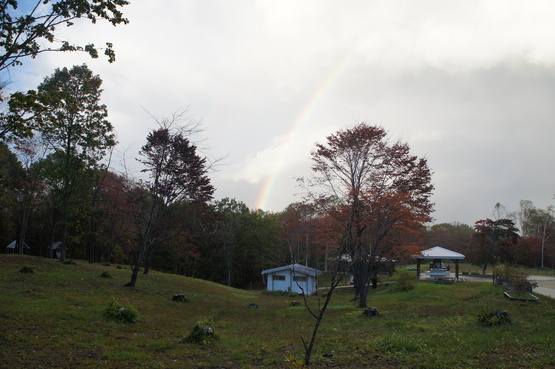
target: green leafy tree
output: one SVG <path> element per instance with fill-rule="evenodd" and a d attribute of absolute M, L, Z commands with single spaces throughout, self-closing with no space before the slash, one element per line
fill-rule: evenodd
<path fill-rule="evenodd" d="M 221 241 L 226 268 L 226 282 L 228 286 L 232 286 L 232 278 L 235 254 L 238 250 L 240 236 L 243 231 L 242 223 L 244 222 L 244 218 L 249 212 L 248 207 L 242 202 L 229 198 L 225 198 L 217 201 L 213 204 L 213 210 L 219 214 L 220 220 L 217 222 L 219 231 L 219 237 Z"/>
<path fill-rule="evenodd" d="M 430 229 L 427 235 L 428 239 L 426 240 L 426 244 L 432 246 L 441 246 L 451 250 L 459 252 L 463 250 L 465 246 L 470 240 L 474 232 L 473 228 L 469 225 L 457 222 L 447 223 L 434 224 Z"/>
<path fill-rule="evenodd" d="M 115 26 L 121 24 L 127 24 L 128 20 L 124 18 L 120 8 L 130 3 L 126 0 L 39 0 L 29 1 L 5 0 L 0 2 L 0 73 L 12 67 L 22 65 L 22 60 L 29 57 L 34 58 L 45 52 L 67 51 L 71 52 L 78 51 L 87 52 L 92 58 L 97 58 L 100 49 L 93 44 L 77 45 L 60 38 L 59 28 L 67 29 L 76 22 L 82 22 L 88 19 L 93 24 L 100 20 L 108 21 Z M 0 140 L 4 140 L 32 136 L 37 121 L 33 119 L 44 104 L 36 101 L 39 97 L 34 90 L 27 93 L 18 92 L 9 97 L 8 106 L 0 114 Z M 111 43 L 107 42 L 104 52 L 110 62 L 115 61 L 115 54 Z M 0 95 L 6 83 L 0 78 Z M 0 104 L 5 100 L 0 96 Z"/>
<path fill-rule="evenodd" d="M 20 160 L 22 166 L 22 170 L 19 176 L 14 178 L 15 182 L 14 193 L 14 200 L 16 204 L 17 234 L 16 239 L 18 253 L 23 254 L 29 223 L 44 200 L 44 182 L 40 175 L 40 162 L 45 154 L 45 150 L 37 139 L 28 139 L 26 140 L 18 140 L 14 146 L 14 149 Z"/>
<path fill-rule="evenodd" d="M 98 49 L 94 44 L 76 45 L 66 40 L 61 40 L 58 31 L 59 27 L 68 28 L 76 22 L 86 20 L 95 23 L 99 20 L 106 20 L 115 26 L 119 24 L 127 24 L 128 20 L 122 16 L 121 8 L 130 2 L 126 0 L 60 0 L 56 1 L 44 0 L 22 2 L 15 0 L 5 0 L 0 2 L 0 71 L 22 64 L 21 59 L 28 57 L 34 58 L 41 53 L 55 51 L 83 51 L 88 53 L 94 58 L 98 57 Z M 115 54 L 112 48 L 112 44 L 108 42 L 104 51 L 112 63 L 115 59 Z"/>
<path fill-rule="evenodd" d="M 495 266 L 498 261 L 503 263 L 514 264 L 515 260 L 514 255 L 514 249 L 519 239 L 518 229 L 516 227 L 513 220 L 505 218 L 494 220 L 488 218 L 486 219 L 477 221 L 474 226 L 475 231 L 471 240 L 468 251 L 470 261 L 482 266 L 483 275 L 490 264 Z"/>
<path fill-rule="evenodd" d="M 6 245 L 12 241 L 16 236 L 15 227 L 15 223 L 12 215 L 16 206 L 16 200 L 15 190 L 17 186 L 16 184 L 18 180 L 23 174 L 24 170 L 20 162 L 17 157 L 9 148 L 5 143 L 0 142 L 0 239 L 1 245 Z"/>
<path fill-rule="evenodd" d="M 98 75 L 93 75 L 92 71 L 85 65 L 75 66 L 71 69 L 56 69 L 52 77 L 47 77 L 37 90 L 40 102 L 33 120 L 37 122 L 38 130 L 52 152 L 50 165 L 45 173 L 57 194 L 61 216 L 61 240 L 62 244 L 61 261 L 65 260 L 67 247 L 67 236 L 71 210 L 79 199 L 79 189 L 89 183 L 94 176 L 93 169 L 98 166 L 100 161 L 105 155 L 107 150 L 116 144 L 112 125 L 107 119 L 107 107 L 100 103 L 102 81 Z"/>

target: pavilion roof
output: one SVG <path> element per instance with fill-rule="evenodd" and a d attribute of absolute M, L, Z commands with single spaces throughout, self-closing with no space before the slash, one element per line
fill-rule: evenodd
<path fill-rule="evenodd" d="M 449 250 L 439 246 L 434 247 L 426 250 L 421 251 L 419 255 L 416 255 L 417 258 L 422 259 L 464 259 L 465 255 Z"/>

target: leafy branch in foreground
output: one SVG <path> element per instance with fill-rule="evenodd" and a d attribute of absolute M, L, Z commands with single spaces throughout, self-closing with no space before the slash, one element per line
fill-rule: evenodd
<path fill-rule="evenodd" d="M 30 11 L 21 11 L 17 0 L 0 1 L 0 71 L 22 64 L 21 59 L 27 57 L 35 58 L 38 54 L 51 51 L 84 51 L 94 58 L 98 58 L 98 48 L 91 43 L 84 46 L 73 44 L 65 40 L 59 40 L 56 36 L 56 27 L 61 26 L 69 27 L 74 25 L 75 21 L 84 18 L 89 20 L 94 24 L 99 20 L 103 19 L 115 26 L 129 23 L 119 8 L 129 4 L 128 0 L 95 0 L 91 1 L 79 0 L 64 0 L 54 1 L 44 0 L 36 1 L 32 4 L 24 4 L 24 8 Z M 104 54 L 108 56 L 109 62 L 115 61 L 115 55 L 111 43 L 107 42 Z M 45 46 L 45 41 L 54 46 Z"/>

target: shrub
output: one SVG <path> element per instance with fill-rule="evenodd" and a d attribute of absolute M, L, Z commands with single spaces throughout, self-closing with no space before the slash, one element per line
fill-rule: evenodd
<path fill-rule="evenodd" d="M 370 317 L 379 316 L 379 312 L 378 312 L 377 308 L 373 307 L 369 307 L 364 310 L 362 315 L 365 317 Z"/>
<path fill-rule="evenodd" d="M 103 272 L 100 276 L 100 277 L 105 278 L 112 278 L 111 274 L 108 272 L 107 271 Z"/>
<path fill-rule="evenodd" d="M 399 274 L 398 283 L 399 281 L 399 286 L 401 290 L 406 291 L 413 289 L 415 285 L 414 276 L 414 275 L 406 271 L 404 271 Z"/>
<path fill-rule="evenodd" d="M 538 285 L 534 282 L 528 280 L 528 273 L 522 269 L 505 265 L 494 268 L 495 282 L 496 285 L 503 285 L 506 289 L 511 290 L 525 292 L 532 292 L 532 289 Z"/>
<path fill-rule="evenodd" d="M 193 343 L 201 345 L 209 344 L 215 341 L 219 340 L 219 338 L 211 327 L 212 323 L 209 319 L 204 319 L 197 322 L 197 323 L 193 328 L 189 336 L 185 338 L 182 342 L 189 343 Z"/>
<path fill-rule="evenodd" d="M 478 315 L 477 319 L 480 324 L 487 326 L 492 326 L 501 325 L 505 324 L 512 323 L 512 320 L 507 312 L 501 311 L 496 311 L 484 310 Z"/>
<path fill-rule="evenodd" d="M 19 270 L 21 271 L 19 272 L 24 273 L 34 273 L 33 269 L 34 268 L 25 266 Z"/>
<path fill-rule="evenodd" d="M 138 312 L 131 306 L 127 306 L 121 305 L 112 297 L 110 300 L 108 305 L 104 312 L 104 316 L 111 319 L 126 323 L 136 323 L 138 316 Z"/>

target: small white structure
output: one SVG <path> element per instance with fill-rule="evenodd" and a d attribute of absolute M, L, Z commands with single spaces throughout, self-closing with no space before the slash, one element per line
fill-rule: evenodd
<path fill-rule="evenodd" d="M 6 247 L 9 254 L 10 253 L 18 253 L 19 251 L 20 250 L 16 250 L 16 240 L 14 240 Z M 25 254 L 30 248 L 26 243 L 25 243 L 24 242 L 24 246 L 23 250 Z"/>
<path fill-rule="evenodd" d="M 62 243 L 61 241 L 57 241 L 48 246 L 48 257 L 50 258 L 54 258 L 59 259 L 61 255 Z"/>
<path fill-rule="evenodd" d="M 317 291 L 317 284 L 316 277 L 323 272 L 319 270 L 298 264 L 296 264 L 286 266 L 265 270 L 261 274 L 267 276 L 266 280 L 267 290 L 272 291 L 289 291 L 301 294 L 311 295 Z"/>
<path fill-rule="evenodd" d="M 437 246 L 426 250 L 421 251 L 420 254 L 415 256 L 417 260 L 417 279 L 420 279 L 420 265 L 423 260 L 430 261 L 429 271 L 425 272 L 426 275 L 429 275 L 431 280 L 445 279 L 450 278 L 451 273 L 449 267 L 445 267 L 442 261 L 445 260 L 452 260 L 455 264 L 455 277 L 453 280 L 459 281 L 459 262 L 465 258 L 465 255 Z"/>

